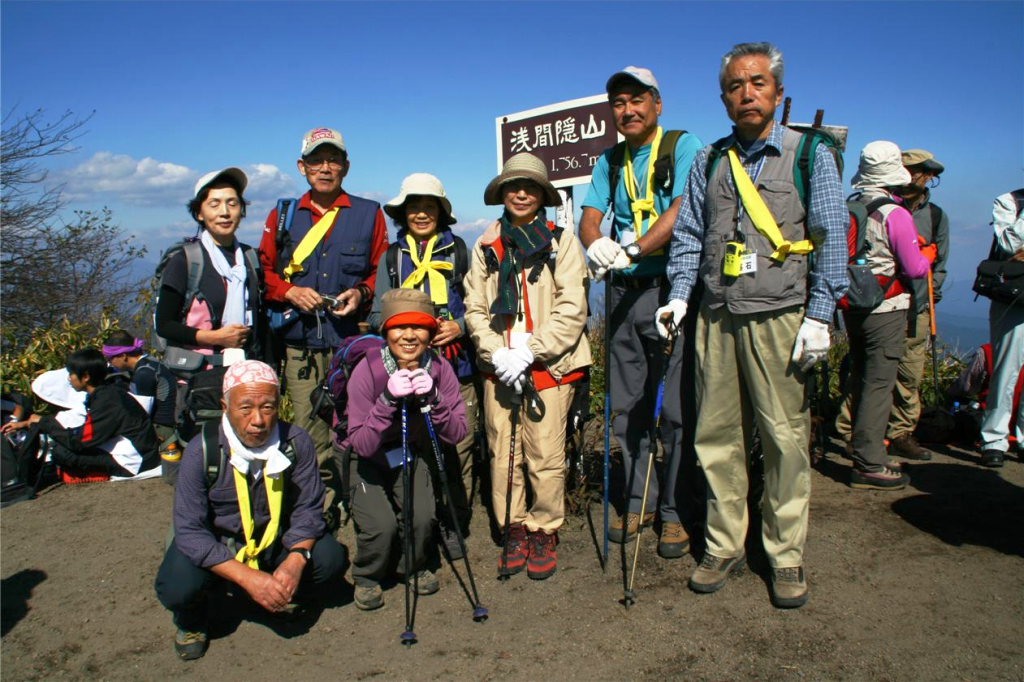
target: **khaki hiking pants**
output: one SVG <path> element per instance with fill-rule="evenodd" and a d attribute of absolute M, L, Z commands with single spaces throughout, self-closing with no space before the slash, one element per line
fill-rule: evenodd
<path fill-rule="evenodd" d="M 564 522 L 565 466 L 565 440 L 567 417 L 574 390 L 573 383 L 542 390 L 539 395 L 544 407 L 532 410 L 529 405 L 533 392 L 526 393 L 519 413 L 515 445 L 515 453 L 511 502 L 511 522 L 523 524 L 529 532 L 543 531 L 547 534 L 554 534 Z M 484 381 L 484 423 L 491 456 L 491 471 L 493 511 L 500 529 L 504 527 L 511 432 L 512 389 L 490 378 Z M 533 506 L 527 510 L 523 469 L 524 461 L 534 496 Z"/>
<path fill-rule="evenodd" d="M 706 529 L 707 552 L 723 559 L 742 555 L 748 526 L 748 466 L 751 426 L 758 424 L 764 455 L 764 481 L 762 535 L 765 550 L 772 568 L 800 567 L 807 532 L 810 489 L 810 463 L 808 449 L 810 418 L 805 392 L 806 376 L 790 359 L 803 317 L 803 307 L 749 314 L 732 314 L 723 306 L 714 310 L 702 304 L 695 337 L 697 360 L 696 388 L 698 416 L 695 439 L 696 451 L 706 476 L 708 493 Z"/>

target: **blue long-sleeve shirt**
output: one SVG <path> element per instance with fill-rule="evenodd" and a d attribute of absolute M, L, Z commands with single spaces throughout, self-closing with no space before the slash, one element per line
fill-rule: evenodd
<path fill-rule="evenodd" d="M 815 246 L 815 256 L 812 260 L 806 316 L 827 323 L 831 320 L 837 302 L 845 293 L 848 286 L 846 234 L 849 222 L 838 171 L 831 153 L 822 145 L 817 145 L 808 201 L 806 226 L 809 237 Z M 673 231 L 666 271 L 671 283 L 670 298 L 687 301 L 694 286 L 700 262 L 706 223 L 707 157 L 710 147 L 705 147 L 697 154 L 691 167 Z M 738 155 L 749 176 L 756 177 L 766 157 L 766 150 L 770 147 L 781 152 L 783 127 L 775 121 L 767 138 L 755 142 L 746 150 L 737 144 Z"/>

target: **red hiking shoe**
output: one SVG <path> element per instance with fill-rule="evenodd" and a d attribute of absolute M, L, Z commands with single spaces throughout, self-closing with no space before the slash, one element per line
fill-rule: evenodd
<path fill-rule="evenodd" d="M 556 569 L 556 554 L 557 534 L 548 535 L 541 531 L 530 533 L 530 553 L 527 564 L 528 576 L 535 580 L 543 580 L 553 575 Z"/>
<path fill-rule="evenodd" d="M 529 552 L 526 531 L 522 524 L 510 524 L 509 531 L 507 565 L 504 561 L 504 547 L 498 559 L 498 573 L 502 576 L 510 576 L 521 572 L 527 563 Z"/>

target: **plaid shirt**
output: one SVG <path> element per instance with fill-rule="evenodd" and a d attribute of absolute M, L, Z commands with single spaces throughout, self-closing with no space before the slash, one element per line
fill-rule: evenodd
<path fill-rule="evenodd" d="M 849 220 L 838 172 L 831 154 L 822 144 L 815 151 L 807 214 L 806 227 L 815 249 L 811 262 L 809 295 L 806 316 L 827 323 L 832 319 L 836 301 L 844 295 L 848 286 L 847 271 L 848 256 L 846 238 Z M 688 300 L 697 276 L 705 230 L 706 170 L 709 146 L 699 151 L 690 170 L 678 215 L 673 227 L 667 274 L 671 282 L 670 299 Z M 737 145 L 737 152 L 750 178 L 756 178 L 771 147 L 778 155 L 782 146 L 783 127 L 776 122 L 765 140 L 755 142 L 746 152 Z"/>

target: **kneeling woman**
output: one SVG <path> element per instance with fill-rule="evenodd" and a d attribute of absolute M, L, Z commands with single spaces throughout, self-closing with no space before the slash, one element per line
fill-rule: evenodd
<path fill-rule="evenodd" d="M 351 463 L 351 504 L 357 532 L 357 553 L 352 570 L 356 606 L 366 611 L 384 605 L 380 583 L 386 576 L 393 546 L 400 537 L 399 515 L 410 514 L 413 556 L 404 558 L 398 565 L 409 581 L 415 571 L 419 594 L 432 594 L 438 590 L 438 579 L 423 565 L 435 521 L 433 492 L 428 467 L 419 459 L 432 456 L 432 448 L 420 406 L 427 404 L 438 439 L 453 446 L 466 435 L 465 409 L 460 396 L 459 383 L 449 363 L 438 359 L 429 346 L 439 327 L 429 295 L 414 289 L 395 289 L 382 296 L 381 329 L 387 343 L 378 352 L 370 351 L 354 369 L 348 384 L 346 414 L 349 427 L 346 443 L 358 457 Z M 403 442 L 402 401 L 407 403 L 406 438 L 411 457 L 411 502 L 404 499 L 402 463 Z"/>
<path fill-rule="evenodd" d="M 507 556 L 499 558 L 499 574 L 510 575 L 527 568 L 529 577 L 542 580 L 555 573 L 557 532 L 564 520 L 564 445 L 567 417 L 574 391 L 572 384 L 582 378 L 592 359 L 584 328 L 587 312 L 586 269 L 579 243 L 571 231 L 562 231 L 546 220 L 543 206 L 559 206 L 560 198 L 548 179 L 543 161 L 529 154 L 518 154 L 507 161 L 500 175 L 491 181 L 483 194 L 486 205 L 504 205 L 503 216 L 489 227 L 475 245 L 468 276 L 465 321 L 478 352 L 478 363 L 485 375 L 483 411 L 489 448 L 492 453 L 492 497 L 494 514 L 502 525 L 509 518 Z M 514 444 L 516 457 L 526 461 L 534 502 L 527 510 L 524 477 L 518 465 L 508 485 L 510 440 Z M 522 404 L 514 396 L 526 391 Z"/>

